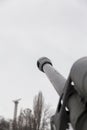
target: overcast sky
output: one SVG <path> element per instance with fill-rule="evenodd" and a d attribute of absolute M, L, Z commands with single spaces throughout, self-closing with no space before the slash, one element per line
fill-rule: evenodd
<path fill-rule="evenodd" d="M 58 96 L 56 92 L 47 78 L 43 73 L 39 71 L 36 65 L 37 59 L 43 56 L 49 57 L 52 61 L 55 68 L 63 75 L 67 78 L 71 67 L 74 62 L 79 58 L 87 55 L 87 1 L 85 0 L 29 0 L 0 0 L 0 91 L 0 115 L 1 115 L 7 118 L 13 118 L 14 103 L 11 101 L 18 98 L 22 98 L 19 105 L 19 110 L 22 108 L 32 108 L 33 100 L 34 96 L 41 90 L 45 98 L 46 103 L 50 104 L 55 109 L 58 102 Z"/>

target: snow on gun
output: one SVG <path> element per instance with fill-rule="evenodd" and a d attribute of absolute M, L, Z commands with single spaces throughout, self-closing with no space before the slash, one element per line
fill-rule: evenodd
<path fill-rule="evenodd" d="M 87 89 L 86 85 L 87 83 L 87 74 L 86 76 L 87 70 L 87 57 L 83 58 L 80 59 L 75 62 L 72 67 L 68 78 L 67 80 L 59 73 L 54 69 L 51 62 L 48 58 L 44 57 L 42 57 L 37 61 L 37 65 L 40 70 L 45 73 L 53 85 L 55 89 L 60 96 L 60 98 L 56 112 L 54 116 L 52 116 L 51 121 L 51 129 L 54 130 L 54 129 L 59 130 L 66 130 L 68 127 L 68 125 L 70 122 L 74 130 L 87 130 L 87 107 L 86 109 Z"/>

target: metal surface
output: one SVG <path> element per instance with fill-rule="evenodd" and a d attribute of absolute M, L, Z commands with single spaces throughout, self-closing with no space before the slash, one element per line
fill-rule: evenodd
<path fill-rule="evenodd" d="M 70 75 L 72 80 L 74 83 L 76 87 L 75 88 L 78 92 L 80 95 L 81 96 L 87 101 L 87 57 L 83 57 L 85 58 L 82 58 L 78 60 L 73 64 Z"/>

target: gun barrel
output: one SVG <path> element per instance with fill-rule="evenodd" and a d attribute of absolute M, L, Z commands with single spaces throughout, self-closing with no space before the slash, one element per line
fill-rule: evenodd
<path fill-rule="evenodd" d="M 54 69 L 51 62 L 48 58 L 44 57 L 42 58 L 41 58 L 37 61 L 37 65 L 40 70 L 46 74 L 49 80 L 50 80 L 58 94 L 61 95 L 63 91 L 63 90 L 66 80 L 63 76 Z"/>

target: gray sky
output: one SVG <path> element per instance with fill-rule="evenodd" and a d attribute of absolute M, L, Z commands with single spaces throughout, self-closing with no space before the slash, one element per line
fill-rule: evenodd
<path fill-rule="evenodd" d="M 32 108 L 33 98 L 38 92 L 40 90 L 42 91 L 44 96 L 47 103 L 53 106 L 55 109 L 58 101 L 58 96 L 54 89 L 49 81 L 46 76 L 37 69 L 36 63 L 39 58 L 43 56 L 49 57 L 52 61 L 56 69 L 67 78 L 71 67 L 74 62 L 79 58 L 87 55 L 87 4 L 86 0 L 31 0 L 33 1 L 25 0 L 14 0 L 16 1 L 10 0 L 0 0 L 0 86 L 1 90 L 0 95 L 0 115 L 11 118 L 13 117 L 13 111 L 14 105 L 11 100 L 18 98 L 22 98 L 22 99 L 19 105 L 19 111 L 21 107 L 26 108 Z"/>

